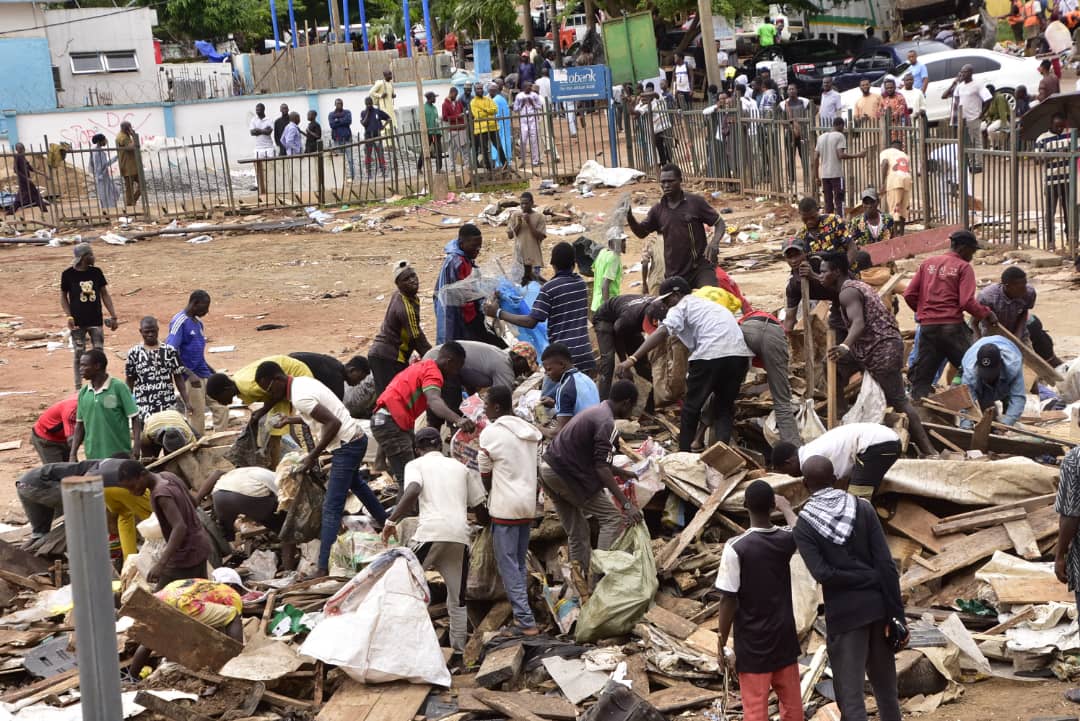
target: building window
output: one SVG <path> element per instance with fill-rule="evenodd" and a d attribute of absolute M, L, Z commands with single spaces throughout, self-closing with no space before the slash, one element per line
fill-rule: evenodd
<path fill-rule="evenodd" d="M 54 85 L 54 90 L 57 92 L 63 92 L 62 81 L 60 73 L 60 70 L 58 66 L 52 66 L 52 74 Z"/>
<path fill-rule="evenodd" d="M 91 53 L 74 53 L 70 55 L 72 74 L 135 72 L 140 68 L 134 50 L 128 51 L 99 52 Z"/>

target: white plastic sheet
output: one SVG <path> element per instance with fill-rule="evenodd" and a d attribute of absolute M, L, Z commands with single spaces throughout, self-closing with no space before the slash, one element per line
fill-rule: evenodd
<path fill-rule="evenodd" d="M 901 493 L 926 498 L 935 498 L 963 505 L 995 505 L 1019 501 L 1055 492 L 1058 470 L 1023 457 L 1015 457 L 995 461 L 927 460 L 899 459 L 886 474 L 879 493 Z"/>
<path fill-rule="evenodd" d="M 451 681 L 427 607 L 429 595 L 423 567 L 409 549 L 393 549 L 382 554 L 327 601 L 324 609 L 326 616 L 310 634 L 299 653 L 343 668 L 350 677 L 361 683 L 378 683 L 400 680 L 450 687 Z"/>
<path fill-rule="evenodd" d="M 644 173 L 635 169 L 622 167 L 608 168 L 593 160 L 587 160 L 583 164 L 579 173 L 575 180 L 575 185 L 586 184 L 595 186 L 600 185 L 611 187 L 620 187 L 644 177 Z"/>

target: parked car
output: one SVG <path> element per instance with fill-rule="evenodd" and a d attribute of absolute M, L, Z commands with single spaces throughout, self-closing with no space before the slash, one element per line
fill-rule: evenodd
<path fill-rule="evenodd" d="M 833 76 L 842 72 L 850 57 L 834 43 L 826 40 L 814 39 L 778 44 L 759 50 L 743 70 L 751 78 L 755 76 L 759 68 L 768 67 L 779 86 L 795 83 L 801 96 L 812 98 L 820 98 L 822 79 L 826 76 Z M 777 71 L 786 68 L 786 79 Z"/>
<path fill-rule="evenodd" d="M 942 95 L 950 86 L 964 65 L 971 64 L 974 68 L 974 79 L 985 84 L 993 85 L 997 91 L 1006 93 L 1011 106 L 1014 102 L 1013 93 L 1016 87 L 1023 84 L 1033 96 L 1041 78 L 1037 68 L 1040 61 L 1036 58 L 1022 58 L 984 49 L 966 48 L 930 54 L 919 58 L 928 71 L 929 85 L 926 94 L 926 111 L 928 120 L 933 122 L 950 120 L 952 99 L 943 99 Z M 840 93 L 843 110 L 853 109 L 862 92 L 857 88 Z M 883 76 L 873 83 L 871 92 L 880 93 L 885 78 L 901 78 L 908 65 L 904 63 L 896 68 L 894 72 Z"/>
<path fill-rule="evenodd" d="M 873 82 L 887 74 L 894 72 L 899 65 L 906 65 L 908 52 L 914 50 L 921 56 L 950 51 L 950 47 L 941 42 L 930 40 L 918 40 L 886 44 L 863 51 L 847 64 L 843 72 L 834 77 L 833 88 L 841 92 L 858 86 L 863 78 Z"/>

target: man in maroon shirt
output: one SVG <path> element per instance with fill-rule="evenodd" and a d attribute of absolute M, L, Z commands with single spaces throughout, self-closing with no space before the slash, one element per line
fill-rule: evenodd
<path fill-rule="evenodd" d="M 456 157 L 464 168 L 466 164 L 466 149 L 470 144 L 465 125 L 465 105 L 458 97 L 457 88 L 451 87 L 443 102 L 441 112 L 443 121 L 447 126 L 448 152 L 450 163 L 454 162 Z"/>
<path fill-rule="evenodd" d="M 920 327 L 918 354 L 909 372 L 913 398 L 919 399 L 929 395 L 943 359 L 947 359 L 956 369 L 961 367 L 963 355 L 971 345 L 971 334 L 964 322 L 965 311 L 978 320 L 984 320 L 993 327 L 998 321 L 992 310 L 977 302 L 975 297 L 976 279 L 970 263 L 978 247 L 978 241 L 972 231 L 964 229 L 950 234 L 951 250 L 943 255 L 931 257 L 923 261 L 904 293 L 904 299 L 914 312 Z"/>

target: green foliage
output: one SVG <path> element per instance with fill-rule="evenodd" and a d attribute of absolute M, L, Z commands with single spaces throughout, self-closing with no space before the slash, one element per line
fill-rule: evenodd
<path fill-rule="evenodd" d="M 491 39 L 496 47 L 502 47 L 511 43 L 521 37 L 522 29 L 518 21 L 517 7 L 514 0 L 449 0 L 445 16 L 450 27 L 455 30 L 467 33 L 469 37 Z"/>
<path fill-rule="evenodd" d="M 174 39 L 205 40 L 220 40 L 232 33 L 240 39 L 251 39 L 270 36 L 272 31 L 269 3 L 264 0 L 172 0 L 157 7 L 160 27 Z M 277 5 L 278 20 L 283 29 L 288 29 L 288 10 L 286 0 L 281 0 Z M 294 0 L 294 13 L 300 28 L 305 10 L 304 0 Z"/>

